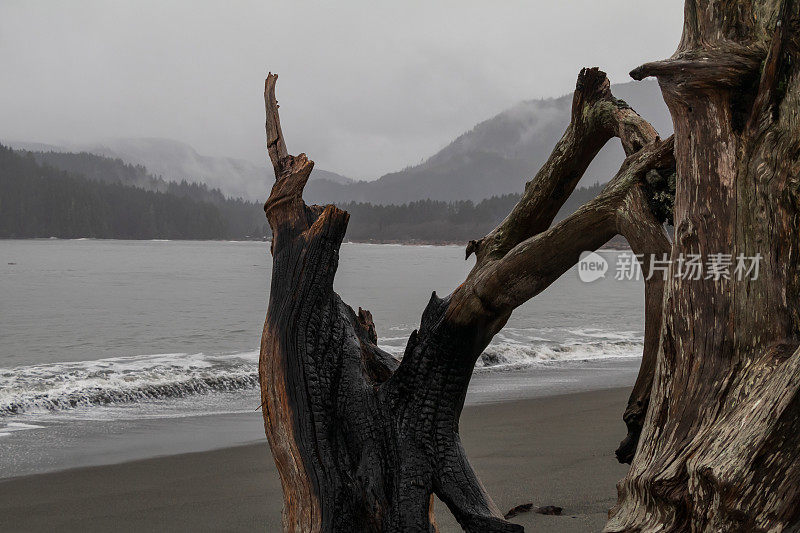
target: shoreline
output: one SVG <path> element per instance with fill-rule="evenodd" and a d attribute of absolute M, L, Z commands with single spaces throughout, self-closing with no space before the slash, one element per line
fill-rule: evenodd
<path fill-rule="evenodd" d="M 239 391 L 223 392 L 140 404 L 124 403 L 114 407 L 98 407 L 39 415 L 35 414 L 14 416 L 5 420 L 13 424 L 30 424 L 31 429 L 17 428 L 0 437 L 4 450 L 0 458 L 0 480 L 23 476 L 62 471 L 68 469 L 121 463 L 161 456 L 228 448 L 259 441 L 264 437 L 260 411 L 253 409 L 259 405 L 258 391 L 254 388 Z M 640 365 L 640 358 L 619 358 L 591 361 L 563 361 L 553 366 L 536 366 L 479 371 L 474 374 L 467 394 L 466 405 L 471 406 L 513 402 L 534 398 L 558 396 L 630 386 L 634 381 Z"/>
<path fill-rule="evenodd" d="M 101 241 L 146 242 L 194 242 L 243 243 L 268 243 L 272 240 L 259 238 L 251 239 L 126 239 L 83 237 L 68 238 L 52 237 L 29 237 L 25 238 L 5 237 L 0 237 L 1 241 Z M 421 240 L 363 240 L 353 241 L 345 240 L 342 244 L 358 244 L 408 246 L 466 246 L 468 241 L 445 241 L 437 240 L 433 241 Z M 598 250 L 617 251 L 627 251 L 631 249 L 626 242 L 615 241 L 613 240 L 601 246 Z"/>
<path fill-rule="evenodd" d="M 0 530 L 28 531 L 145 530 L 193 531 L 212 530 L 280 530 L 281 491 L 277 473 L 265 440 L 256 443 L 201 452 L 170 455 L 100 466 L 90 466 L 0 480 Z M 616 498 L 615 484 L 627 472 L 627 465 L 618 465 L 612 453 L 626 432 L 621 417 L 631 388 L 627 387 L 466 406 L 461 419 L 462 442 L 480 478 L 503 512 L 519 504 L 531 502 L 538 506 L 553 505 L 564 507 L 564 516 L 546 516 L 526 513 L 511 520 L 524 525 L 531 531 L 596 531 L 601 529 Z M 437 502 L 435 509 L 441 532 L 460 530 L 443 504 Z"/>

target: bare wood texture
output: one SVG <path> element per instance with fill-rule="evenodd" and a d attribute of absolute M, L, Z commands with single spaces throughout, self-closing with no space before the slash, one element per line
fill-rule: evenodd
<path fill-rule="evenodd" d="M 606 76 L 596 68 L 582 71 L 577 85 L 570 128 L 543 169 L 528 187 L 511 217 L 477 246 L 478 262 L 465 281 L 450 295 L 441 299 L 434 292 L 399 363 L 376 346 L 377 338 L 371 314 L 361 309 L 356 314 L 333 290 L 333 279 L 349 215 L 333 206 L 305 206 L 301 193 L 314 164 L 303 155 L 289 156 L 281 131 L 275 89 L 276 76 L 268 76 L 265 89 L 267 147 L 277 178 L 264 208 L 273 231 L 273 276 L 259 364 L 265 426 L 283 484 L 286 531 L 435 531 L 432 509 L 432 494 L 439 496 L 467 532 L 511 532 L 523 529 L 505 520 L 472 470 L 460 442 L 457 425 L 476 360 L 516 307 L 538 294 L 578 261 L 581 251 L 597 249 L 620 231 L 643 252 L 662 247 L 666 241 L 661 223 L 652 212 L 646 178 L 649 173 L 668 175 L 674 171 L 673 141 L 660 141 L 651 126 L 626 105 L 611 96 Z M 565 220 L 548 229 L 553 218 L 602 144 L 617 134 L 630 155 L 600 195 Z"/>
<path fill-rule="evenodd" d="M 774 0 L 729 2 L 686 0 L 684 35 L 673 59 L 634 70 L 634 77 L 657 75 L 675 126 L 675 155 L 678 169 L 674 216 L 677 232 L 671 256 L 719 253 L 761 258 L 759 277 L 688 280 L 672 275 L 667 283 L 661 339 L 650 409 L 630 472 L 619 485 L 619 502 L 612 512 L 606 532 L 646 532 L 795 531 L 800 525 L 800 349 L 800 234 L 800 187 L 800 76 L 797 45 L 798 11 L 796 2 Z"/>
<path fill-rule="evenodd" d="M 477 259 L 473 274 L 504 255 L 523 240 L 547 230 L 564 202 L 569 196 L 600 149 L 613 137 L 619 138 L 628 157 L 659 138 L 655 129 L 623 101 L 614 98 L 606 74 L 596 68 L 581 70 L 573 98 L 570 124 L 549 158 L 532 181 L 527 183 L 522 198 L 502 223 L 485 237 L 468 245 L 466 256 L 476 253 Z M 657 276 L 645 281 L 645 337 L 642 364 L 623 419 L 628 427 L 628 434 L 616 452 L 620 462 L 631 463 L 649 402 L 660 333 L 664 280 Z M 625 203 L 625 209 L 615 232 L 625 236 L 635 254 L 643 256 L 643 271 L 647 273 L 652 257 L 660 258 L 669 253 L 671 244 L 663 226 L 664 220 L 657 220 L 648 206 L 650 195 L 637 190 Z"/>
<path fill-rule="evenodd" d="M 487 262 L 502 256 L 521 241 L 547 229 L 600 149 L 613 137 L 618 137 L 622 142 L 626 155 L 631 155 L 656 138 L 657 134 L 653 127 L 624 102 L 613 97 L 609 81 L 604 72 L 596 68 L 581 70 L 573 98 L 570 124 L 549 158 L 532 181 L 527 183 L 522 198 L 502 223 L 485 237 L 477 241 L 471 241 L 467 248 L 467 257 L 475 251 L 477 258 L 476 268 Z"/>
<path fill-rule="evenodd" d="M 632 250 L 640 259 L 641 270 L 645 279 L 645 300 L 644 304 L 645 318 L 644 342 L 641 365 L 623 417 L 628 433 L 616 451 L 618 462 L 630 464 L 635 454 L 649 405 L 659 345 L 663 315 L 663 302 L 664 288 L 666 280 L 660 275 L 649 276 L 653 259 L 661 260 L 669 254 L 671 244 L 663 225 L 666 220 L 659 220 L 648 207 L 649 199 L 643 189 L 637 188 L 620 213 L 617 222 L 618 233 L 626 237 Z M 674 158 L 669 162 L 674 169 Z M 668 173 L 668 169 L 661 172 Z"/>

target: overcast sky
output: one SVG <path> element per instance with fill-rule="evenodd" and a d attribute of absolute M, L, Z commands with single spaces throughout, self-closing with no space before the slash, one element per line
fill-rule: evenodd
<path fill-rule="evenodd" d="M 579 67 L 598 65 L 608 72 L 613 82 L 630 81 L 626 73 L 642 62 L 671 56 L 681 35 L 682 0 L 375 1 L 202 1 L 198 0 L 58 1 L 1 0 L 0 5 L 0 139 L 56 143 L 95 141 L 109 137 L 165 137 L 187 142 L 203 154 L 239 157 L 266 164 L 264 141 L 263 79 L 268 71 L 277 72 L 283 127 L 290 153 L 306 152 L 322 168 L 365 180 L 422 161 L 467 129 L 521 100 L 559 95 L 572 91 Z"/>

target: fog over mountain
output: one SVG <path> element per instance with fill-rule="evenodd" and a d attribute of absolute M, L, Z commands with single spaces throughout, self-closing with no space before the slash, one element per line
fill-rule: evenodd
<path fill-rule="evenodd" d="M 545 161 L 568 125 L 572 94 L 557 98 L 525 101 L 479 124 L 419 165 L 385 175 L 373 182 L 357 182 L 350 184 L 334 184 L 323 180 L 310 183 L 306 189 L 306 198 L 318 203 L 353 201 L 393 204 L 428 198 L 436 200 L 479 200 L 493 196 L 521 192 L 526 181 L 530 180 Z M 615 96 L 624 100 L 652 123 L 664 138 L 672 132 L 671 119 L 656 82 L 646 81 L 615 85 L 611 88 Z M 587 171 L 581 183 L 587 185 L 606 182 L 615 174 L 624 159 L 624 153 L 618 141 L 612 140 L 598 155 Z"/>
<path fill-rule="evenodd" d="M 524 184 L 536 173 L 549 155 L 568 124 L 572 95 L 556 98 L 524 101 L 479 124 L 418 165 L 385 175 L 373 181 L 354 181 L 323 169 L 315 169 L 305 195 L 309 202 L 320 203 L 359 201 L 380 204 L 398 204 L 425 199 L 449 201 L 462 200 L 479 201 L 488 197 L 521 192 Z M 144 166 L 151 172 L 169 181 L 201 182 L 229 196 L 261 201 L 266 195 L 274 178 L 267 161 L 260 166 L 242 159 L 201 155 L 191 146 L 174 140 L 149 138 L 104 139 L 96 143 L 55 146 L 28 142 L 7 142 L 14 148 L 39 151 L 83 151 L 120 159 L 131 164 Z M 663 136 L 670 135 L 672 127 L 668 111 L 661 97 L 657 82 L 647 81 L 615 85 L 612 89 L 616 97 L 623 99 L 650 121 Z M 581 184 L 588 185 L 609 180 L 618 169 L 625 156 L 618 142 L 612 140 L 601 152 L 589 168 Z"/>
<path fill-rule="evenodd" d="M 172 181 L 198 181 L 219 189 L 228 196 L 241 197 L 250 200 L 258 200 L 263 198 L 274 180 L 274 175 L 265 158 L 265 165 L 259 166 L 246 160 L 227 157 L 212 157 L 199 154 L 195 149 L 187 144 L 167 139 L 143 138 L 106 139 L 95 147 L 85 147 L 86 151 L 110 157 L 117 157 L 132 164 L 142 164 L 152 172 Z M 351 180 L 337 174 L 323 170 L 315 170 L 313 178 L 322 178 L 338 183 L 347 183 Z"/>
<path fill-rule="evenodd" d="M 268 72 L 280 74 L 277 92 L 290 153 L 306 152 L 320 168 L 356 179 L 370 180 L 422 162 L 475 125 L 525 100 L 557 96 L 570 92 L 582 66 L 599 66 L 614 83 L 628 82 L 631 68 L 672 55 L 681 37 L 684 3 L 679 0 L 620 0 L 557 2 L 452 0 L 388 2 L 357 0 L 342 2 L 300 2 L 293 0 L 214 2 L 171 0 L 43 2 L 0 0 L 0 51 L 3 55 L 3 74 L 0 78 L 0 141 L 38 141 L 56 145 L 104 143 L 107 138 L 171 138 L 187 144 L 204 156 L 231 157 L 270 167 L 264 152 L 263 85 Z"/>
<path fill-rule="evenodd" d="M 169 139 L 147 138 L 116 138 L 99 141 L 95 143 L 55 145 L 31 142 L 7 141 L 6 144 L 14 148 L 33 151 L 84 152 L 120 159 L 129 164 L 145 166 L 149 172 L 162 177 L 168 181 L 185 181 L 203 183 L 212 188 L 218 188 L 227 196 L 235 198 L 239 197 L 249 200 L 263 200 L 274 178 L 271 168 L 266 162 L 260 166 L 243 159 L 224 157 L 212 157 L 199 154 L 195 149 L 187 144 Z M 312 179 L 324 179 L 337 184 L 351 183 L 349 179 L 334 173 L 316 168 L 312 175 Z"/>

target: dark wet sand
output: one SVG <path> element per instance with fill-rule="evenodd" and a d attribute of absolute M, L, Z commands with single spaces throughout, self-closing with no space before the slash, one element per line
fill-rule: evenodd
<path fill-rule="evenodd" d="M 279 480 L 266 443 L 205 452 L 154 458 L 108 466 L 90 467 L 0 481 L 0 531 L 119 531 L 280 531 L 281 492 Z M 513 520 L 526 526 L 526 531 L 561 532 L 600 531 L 615 500 L 615 483 L 624 476 L 627 466 L 618 464 L 612 453 L 626 431 L 621 419 L 629 389 L 614 389 L 465 408 L 462 418 L 462 439 L 473 464 L 492 497 L 503 511 L 521 503 L 534 502 L 536 506 L 553 505 L 565 508 L 563 517 L 522 514 Z M 441 531 L 461 531 L 444 506 L 437 501 L 437 518 Z"/>

